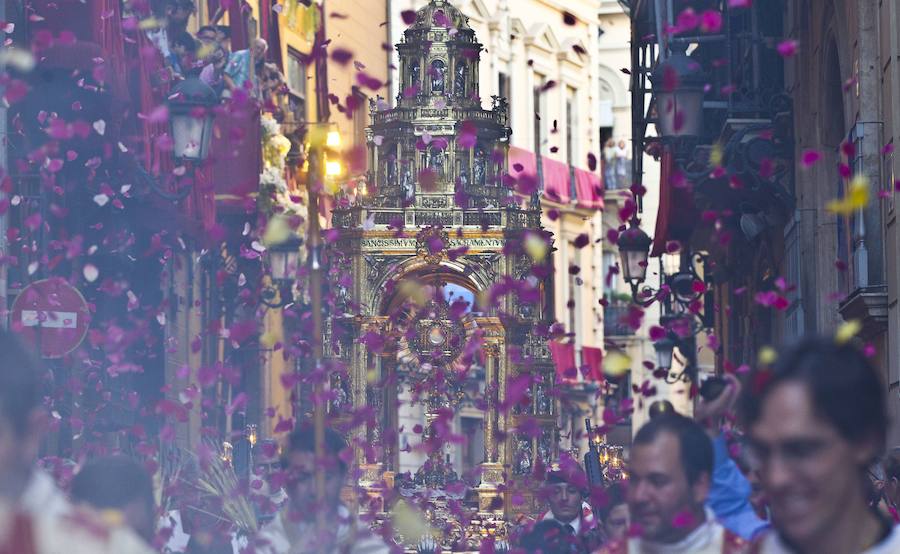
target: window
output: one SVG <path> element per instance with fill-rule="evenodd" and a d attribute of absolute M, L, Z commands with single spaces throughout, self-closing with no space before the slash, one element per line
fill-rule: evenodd
<path fill-rule="evenodd" d="M 368 108 L 367 104 L 368 98 L 358 87 L 353 87 L 353 97 L 356 106 L 353 112 L 353 146 L 357 147 L 366 145 L 366 135 L 365 131 L 368 123 Z"/>
<path fill-rule="evenodd" d="M 602 257 L 602 275 L 604 287 L 616 292 L 619 288 L 619 281 L 616 273 L 618 260 L 615 252 L 604 250 Z"/>
<path fill-rule="evenodd" d="M 567 301 L 568 317 L 568 332 L 572 332 L 576 333 L 576 348 L 580 347 L 580 342 L 579 338 L 581 329 L 581 307 L 582 301 L 581 296 L 582 280 L 578 275 L 581 269 L 581 250 L 575 247 L 574 243 L 568 243 L 568 251 L 574 253 L 569 261 L 568 274 L 568 297 Z"/>
<path fill-rule="evenodd" d="M 575 165 L 578 155 L 577 149 L 578 127 L 577 100 L 577 91 L 571 87 L 567 87 L 566 108 L 566 141 L 567 161 L 570 166 Z"/>
<path fill-rule="evenodd" d="M 460 425 L 462 433 L 467 439 L 462 444 L 461 455 L 462 459 L 461 468 L 463 474 L 477 470 L 479 466 L 484 460 L 484 420 L 480 418 L 468 417 L 460 417 Z"/>
<path fill-rule="evenodd" d="M 498 72 L 498 96 L 508 99 L 509 113 L 511 117 L 512 114 L 512 100 L 510 92 L 510 79 L 509 75 L 503 72 Z"/>
<path fill-rule="evenodd" d="M 301 55 L 293 49 L 289 49 L 287 63 L 287 85 L 290 92 L 290 108 L 294 115 L 297 121 L 307 121 L 306 91 L 307 83 L 307 70 L 306 65 Z"/>
<path fill-rule="evenodd" d="M 547 127 L 549 120 L 549 115 L 547 105 L 547 92 L 543 90 L 546 80 L 545 76 L 535 73 L 535 87 L 533 93 L 533 101 L 535 113 L 535 121 L 534 125 L 535 139 L 535 153 L 546 154 L 548 150 L 547 146 L 548 144 Z"/>

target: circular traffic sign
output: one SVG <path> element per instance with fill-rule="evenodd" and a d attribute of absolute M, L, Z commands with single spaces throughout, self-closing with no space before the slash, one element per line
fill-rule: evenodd
<path fill-rule="evenodd" d="M 26 341 L 40 351 L 43 358 L 61 358 L 79 346 L 86 336 L 90 319 L 90 313 L 86 302 L 80 291 L 61 278 L 56 277 L 37 281 L 27 286 L 14 301 L 11 312 L 11 327 Z"/>

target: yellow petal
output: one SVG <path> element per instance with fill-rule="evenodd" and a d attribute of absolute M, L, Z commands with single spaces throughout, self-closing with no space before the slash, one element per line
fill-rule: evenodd
<path fill-rule="evenodd" d="M 844 198 L 829 202 L 827 206 L 827 210 L 835 214 L 847 216 L 867 206 L 870 198 L 869 181 L 865 176 L 859 175 L 854 177 L 849 186 L 847 193 Z"/>
<path fill-rule="evenodd" d="M 777 353 L 772 347 L 766 346 L 761 348 L 758 355 L 758 362 L 761 367 L 768 366 L 772 365 L 777 359 Z"/>
<path fill-rule="evenodd" d="M 391 511 L 391 520 L 394 530 L 398 532 L 405 540 L 407 545 L 416 545 L 427 535 L 434 535 L 433 531 L 422 512 L 412 507 L 406 502 L 401 500 L 394 507 Z"/>
<path fill-rule="evenodd" d="M 149 30 L 158 29 L 161 25 L 160 21 L 153 17 L 149 17 L 144 19 L 140 21 L 139 26 L 140 30 Z"/>
<path fill-rule="evenodd" d="M 524 244 L 524 248 L 527 254 L 537 263 L 543 261 L 547 254 L 548 250 L 547 242 L 540 236 L 536 234 L 530 233 L 525 237 Z"/>
<path fill-rule="evenodd" d="M 710 154 L 710 164 L 714 167 L 721 167 L 724 155 L 722 147 L 719 143 L 715 143 L 712 147 Z"/>
<path fill-rule="evenodd" d="M 862 330 L 862 324 L 857 318 L 843 323 L 838 329 L 835 338 L 836 344 L 845 344 L 854 338 Z"/>
<path fill-rule="evenodd" d="M 292 231 L 286 219 L 282 217 L 271 217 L 268 222 L 263 237 L 263 243 L 268 246 L 269 246 L 281 243 L 288 239 Z"/>
<path fill-rule="evenodd" d="M 608 353 L 603 360 L 603 370 L 605 375 L 612 378 L 617 378 L 622 376 L 626 373 L 630 371 L 632 363 L 631 358 L 622 353 L 613 351 Z"/>

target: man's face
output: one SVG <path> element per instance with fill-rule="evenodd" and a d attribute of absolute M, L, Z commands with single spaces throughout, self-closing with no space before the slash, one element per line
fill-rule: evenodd
<path fill-rule="evenodd" d="M 211 43 L 217 41 L 217 34 L 215 30 L 207 29 L 202 31 L 198 32 L 197 37 L 201 42 L 207 43 Z"/>
<path fill-rule="evenodd" d="M 606 519 L 603 523 L 605 527 L 606 534 L 610 540 L 621 540 L 625 538 L 629 523 L 628 505 L 623 503 L 615 506 L 611 509 Z"/>
<path fill-rule="evenodd" d="M 295 451 L 288 455 L 288 464 L 289 462 L 286 490 L 288 494 L 293 515 L 307 521 L 313 520 L 321 507 L 316 507 L 315 456 L 313 452 Z M 340 501 L 340 493 L 343 482 L 342 476 L 336 466 L 326 469 L 325 476 L 325 509 L 329 511 L 335 510 Z"/>
<path fill-rule="evenodd" d="M 681 459 L 679 441 L 675 435 L 663 431 L 649 444 L 635 445 L 632 451 L 628 492 L 628 504 L 631 520 L 639 526 L 645 538 L 658 542 L 667 543 L 676 542 L 686 536 L 700 524 L 699 518 L 703 511 L 703 505 L 709 489 L 709 476 L 703 473 L 693 485 L 689 483 Z"/>
<path fill-rule="evenodd" d="M 570 522 L 578 518 L 581 514 L 582 496 L 581 492 L 576 486 L 566 483 L 556 483 L 548 486 L 548 500 L 551 511 L 555 519 L 562 522 Z"/>
<path fill-rule="evenodd" d="M 821 535 L 836 524 L 848 508 L 848 502 L 861 496 L 860 470 L 875 453 L 874 441 L 858 444 L 852 444 L 840 436 L 836 429 L 817 415 L 806 387 L 801 384 L 788 382 L 777 386 L 764 400 L 759 420 L 750 429 L 751 440 L 758 460 L 760 480 L 768 498 L 773 524 L 788 541 L 801 545 Z"/>
<path fill-rule="evenodd" d="M 267 50 L 267 46 L 262 43 L 258 42 L 254 42 L 251 48 L 251 53 L 254 59 L 258 61 L 264 59 Z"/>

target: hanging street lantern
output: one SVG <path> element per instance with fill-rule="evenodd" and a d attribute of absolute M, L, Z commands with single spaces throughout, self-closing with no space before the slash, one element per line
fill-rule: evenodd
<path fill-rule="evenodd" d="M 168 107 L 174 158 L 182 162 L 199 163 L 207 159 L 213 128 L 214 111 L 211 109 L 219 103 L 219 99 L 214 90 L 198 78 L 193 77 L 184 80 L 174 87 L 168 99 Z"/>
<path fill-rule="evenodd" d="M 675 340 L 667 333 L 665 337 L 657 341 L 653 344 L 656 355 L 658 369 L 668 372 L 672 367 L 673 363 L 674 351 L 676 344 Z"/>
<path fill-rule="evenodd" d="M 261 302 L 271 308 L 281 308 L 293 302 L 292 288 L 296 277 L 300 262 L 300 250 L 304 244 L 302 239 L 292 232 L 285 240 L 270 246 L 266 249 L 266 259 L 273 286 L 264 287 L 261 296 Z"/>
<path fill-rule="evenodd" d="M 656 101 L 657 120 L 656 125 L 659 136 L 665 141 L 671 142 L 684 138 L 696 138 L 702 134 L 703 122 L 703 104 L 707 80 L 698 62 L 690 58 L 685 52 L 683 44 L 675 44 L 670 56 L 656 67 L 650 76 Z"/>
<path fill-rule="evenodd" d="M 619 236 L 618 245 L 621 260 L 623 279 L 631 285 L 633 298 L 637 303 L 638 287 L 646 280 L 649 252 L 652 240 L 640 227 L 637 219 L 632 219 L 628 228 Z"/>

